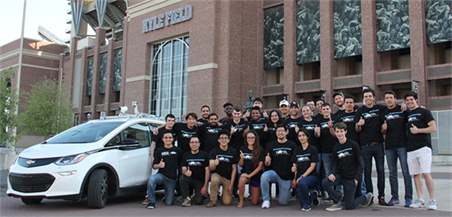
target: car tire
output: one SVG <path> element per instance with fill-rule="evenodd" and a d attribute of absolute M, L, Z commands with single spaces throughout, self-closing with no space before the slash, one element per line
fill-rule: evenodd
<path fill-rule="evenodd" d="M 88 206 L 91 208 L 103 208 L 106 204 L 108 193 L 108 174 L 106 170 L 102 169 L 97 169 L 92 173 L 89 181 L 87 199 Z"/>
<path fill-rule="evenodd" d="M 21 199 L 23 203 L 28 205 L 39 204 L 43 199 L 41 198 L 37 199 L 21 198 Z"/>

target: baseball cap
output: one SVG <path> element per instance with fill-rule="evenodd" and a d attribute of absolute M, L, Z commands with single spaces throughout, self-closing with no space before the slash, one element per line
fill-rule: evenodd
<path fill-rule="evenodd" d="M 295 106 L 299 108 L 300 107 L 298 102 L 294 101 L 293 101 L 290 103 L 290 107 Z"/>
<path fill-rule="evenodd" d="M 342 91 L 338 91 L 333 94 L 333 98 L 337 95 L 342 95 L 340 96 L 344 97 L 344 93 L 343 95 Z"/>
<path fill-rule="evenodd" d="M 283 104 L 284 105 L 289 106 L 289 102 L 288 101 L 284 99 L 284 100 L 281 101 L 279 105 L 280 108 Z"/>

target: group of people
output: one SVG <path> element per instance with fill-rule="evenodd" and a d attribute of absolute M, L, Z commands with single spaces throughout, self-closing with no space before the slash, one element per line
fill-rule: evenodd
<path fill-rule="evenodd" d="M 166 116 L 164 125 L 155 130 L 151 147 L 151 161 L 158 172 L 149 177 L 147 197 L 143 203 L 150 209 L 155 208 L 155 190 L 157 185 L 164 185 L 166 205 L 173 205 L 175 189 L 182 198 L 184 207 L 194 204 L 201 205 L 208 195 L 210 202 L 205 206 L 214 207 L 219 199 L 220 186 L 222 187 L 221 202 L 225 205 L 230 205 L 234 194 L 240 199 L 236 207 L 244 207 L 245 184 L 249 184 L 250 199 L 253 205 L 258 205 L 262 200 L 262 209 L 270 208 L 271 190 L 272 183 L 276 184 L 276 199 L 280 205 L 286 206 L 294 195 L 297 198 L 302 211 L 311 211 L 311 205 L 317 206 L 321 197 L 325 200 L 332 200 L 333 204 L 325 210 L 330 211 L 341 210 L 343 205 L 348 209 L 353 209 L 360 205 L 365 208 L 373 203 L 372 160 L 374 157 L 377 173 L 378 204 L 391 206 L 400 203 L 397 175 L 397 160 L 399 160 L 404 178 L 405 192 L 405 207 L 418 208 L 426 206 L 423 195 L 421 175 L 423 174 L 430 197 L 428 209 L 437 209 L 431 172 L 432 150 L 430 134 L 436 131 L 436 124 L 430 111 L 418 105 L 416 92 L 407 92 L 401 105 L 396 105 L 396 94 L 390 90 L 384 93 L 385 105 L 375 104 L 375 91 L 369 88 L 363 91 L 364 106 L 356 107 L 354 97 L 337 92 L 333 95 L 337 110 L 333 115 L 332 106 L 320 99 L 315 102 L 311 100 L 301 107 L 298 102 L 280 101 L 279 110 L 263 111 L 263 101 L 259 98 L 254 99 L 253 107 L 243 112 L 241 107 L 227 103 L 223 105 L 226 116 L 218 121 L 218 114 L 210 113 L 210 108 L 206 105 L 201 108 L 201 119 L 194 112 L 186 115 L 186 123 L 175 123 L 175 117 L 171 114 Z M 384 158 L 385 152 L 390 175 L 391 198 L 389 202 L 385 202 Z M 413 175 L 418 198 L 413 204 L 412 200 L 412 182 L 411 175 Z"/>

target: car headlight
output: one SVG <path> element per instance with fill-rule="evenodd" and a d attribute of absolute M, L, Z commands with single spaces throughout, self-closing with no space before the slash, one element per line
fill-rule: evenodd
<path fill-rule="evenodd" d="M 70 165 L 75 164 L 80 162 L 88 156 L 88 154 L 86 153 L 82 153 L 80 154 L 74 155 L 62 157 L 56 160 L 55 163 L 57 165 Z"/>

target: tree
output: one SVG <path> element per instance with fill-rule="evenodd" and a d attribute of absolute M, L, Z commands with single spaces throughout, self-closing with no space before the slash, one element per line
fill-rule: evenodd
<path fill-rule="evenodd" d="M 14 128 L 16 127 L 17 123 L 17 119 L 15 111 L 16 111 L 18 100 L 17 102 L 17 97 L 15 91 L 11 86 L 11 80 L 14 75 L 14 71 L 12 67 L 2 70 L 0 73 L 0 123 L 1 121 L 0 130 L 0 145 L 9 144 L 13 145 L 18 137 L 11 133 Z"/>
<path fill-rule="evenodd" d="M 33 133 L 42 136 L 46 139 L 53 134 L 56 134 L 65 130 L 72 126 L 72 105 L 68 98 L 66 93 L 61 90 L 56 81 L 45 78 L 44 80 L 32 86 L 31 91 L 23 94 L 20 98 L 25 101 L 24 112 L 19 114 L 19 124 L 18 124 L 22 134 Z"/>

